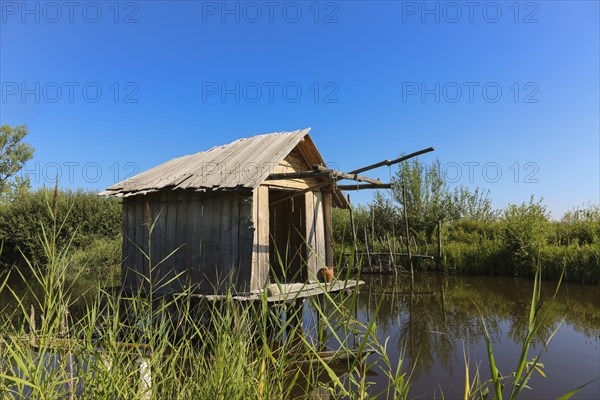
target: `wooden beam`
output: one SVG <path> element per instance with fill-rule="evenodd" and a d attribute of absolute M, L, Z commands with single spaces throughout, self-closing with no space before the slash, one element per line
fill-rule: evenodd
<path fill-rule="evenodd" d="M 387 184 L 379 185 L 371 184 L 349 185 L 337 185 L 337 188 L 341 190 L 345 190 L 350 191 L 355 190 L 376 189 L 390 189 L 392 188 L 392 184 Z"/>
<path fill-rule="evenodd" d="M 354 180 L 360 182 L 365 182 L 378 185 L 384 185 L 385 183 L 379 180 L 357 175 L 358 174 L 347 174 L 340 171 L 329 169 L 319 165 L 314 166 L 318 171 L 329 172 L 338 180 L 346 179 L 350 180 Z"/>
<path fill-rule="evenodd" d="M 430 147 L 401 157 L 394 160 L 386 160 L 367 166 L 354 170 L 347 174 L 356 174 L 384 166 L 388 166 L 396 164 L 417 156 L 423 154 L 434 151 L 434 147 Z"/>
<path fill-rule="evenodd" d="M 291 199 L 302 195 L 308 192 L 317 190 L 330 185 L 333 183 L 331 181 L 327 181 L 295 192 L 289 196 L 284 197 L 275 201 L 271 202 L 270 205 L 275 205 L 286 201 Z"/>
<path fill-rule="evenodd" d="M 326 266 L 330 267 L 334 267 L 333 237 L 332 207 L 332 196 L 331 192 L 322 192 L 323 196 L 323 210 L 325 222 L 324 228 L 325 232 L 325 256 Z"/>
<path fill-rule="evenodd" d="M 331 178 L 332 176 L 331 172 L 325 171 L 314 170 L 312 171 L 305 171 L 285 173 L 274 173 L 269 175 L 266 179 L 269 180 L 279 180 L 298 179 L 315 178 L 324 177 Z"/>

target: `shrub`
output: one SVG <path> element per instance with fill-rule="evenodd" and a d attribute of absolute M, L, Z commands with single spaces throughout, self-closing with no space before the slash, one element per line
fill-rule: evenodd
<path fill-rule="evenodd" d="M 4 203 L 0 206 L 0 238 L 4 243 L 4 250 L 2 254 L 2 263 L 10 265 L 16 263 L 21 264 L 23 260 L 21 252 L 29 258 L 35 261 L 44 263 L 45 259 L 39 240 L 41 233 L 42 226 L 51 226 L 52 218 L 52 208 L 56 213 L 56 220 L 61 220 L 62 228 L 57 239 L 60 244 L 72 239 L 72 248 L 88 248 L 98 238 L 114 239 L 119 235 L 121 228 L 121 206 L 115 199 L 101 198 L 96 193 L 85 191 L 76 191 L 52 190 L 44 188 L 31 192 L 25 192 L 18 194 L 12 202 Z"/>

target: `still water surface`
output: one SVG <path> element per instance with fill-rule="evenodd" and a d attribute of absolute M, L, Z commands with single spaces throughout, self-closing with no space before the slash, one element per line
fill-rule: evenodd
<path fill-rule="evenodd" d="M 496 362 L 501 374 L 508 375 L 516 368 L 525 334 L 533 282 L 529 280 L 500 277 L 478 277 L 446 276 L 422 273 L 415 276 L 414 291 L 421 294 L 411 295 L 410 278 L 390 275 L 373 275 L 361 277 L 367 283 L 359 289 L 358 318 L 364 322 L 373 319 L 376 304 L 382 299 L 377 319 L 379 337 L 383 340 L 389 337 L 388 350 L 391 360 L 398 360 L 404 348 L 404 366 L 415 365 L 410 382 L 410 398 L 439 398 L 463 398 L 465 371 L 464 353 L 470 360 L 470 378 L 475 375 L 476 365 L 481 361 L 480 370 L 483 380 L 490 378 L 486 347 L 479 310 L 484 316 L 492 339 Z M 531 390 L 526 390 L 521 398 L 534 399 L 556 398 L 576 387 L 600 376 L 600 287 L 596 285 L 585 286 L 563 284 L 539 338 L 545 340 L 564 317 L 564 322 L 546 350 L 539 339 L 530 352 L 529 360 L 544 350 L 540 361 L 545 365 L 546 379 L 536 372 L 530 382 Z M 600 399 L 600 381 L 595 381 L 573 397 L 581 399 Z M 549 297 L 555 292 L 556 282 L 543 282 L 542 297 Z M 388 381 L 380 374 L 372 378 L 379 389 L 384 388 Z"/>
<path fill-rule="evenodd" d="M 405 370 L 409 371 L 414 367 L 410 381 L 410 399 L 448 399 L 463 398 L 465 371 L 464 354 L 470 361 L 470 378 L 475 375 L 476 366 L 480 363 L 480 372 L 483 380 L 490 378 L 486 347 L 479 309 L 485 318 L 488 330 L 492 338 L 496 361 L 501 374 L 509 375 L 517 365 L 526 328 L 533 281 L 500 277 L 470 277 L 417 273 L 412 291 L 409 277 L 404 276 L 382 275 L 367 275 L 360 278 L 366 282 L 359 291 L 357 317 L 365 323 L 375 318 L 381 342 L 387 340 L 388 355 L 394 363 L 403 356 Z M 600 376 L 600 286 L 563 284 L 542 331 L 540 339 L 547 339 L 555 327 L 564 319 L 563 323 L 547 348 L 538 340 L 530 353 L 529 360 L 543 351 L 541 361 L 545 366 L 546 379 L 536 372 L 530 382 L 531 390 L 526 390 L 521 397 L 525 399 L 552 399 Z M 573 398 L 582 399 L 600 399 L 600 381 L 594 381 Z M 389 384 L 382 372 L 368 377 L 374 384 L 373 393 L 382 392 Z M 81 278 L 75 290 L 75 297 L 90 295 L 89 290 L 94 284 Z M 556 282 L 543 282 L 542 297 L 549 297 L 554 293 Z M 8 293 L 0 293 L 0 305 L 6 306 L 13 302 Z M 71 312 L 75 314 L 84 312 L 83 302 L 77 302 Z M 12 282 L 12 287 L 18 292 L 26 292 L 22 282 Z M 375 316 L 375 310 L 379 302 L 381 307 Z"/>

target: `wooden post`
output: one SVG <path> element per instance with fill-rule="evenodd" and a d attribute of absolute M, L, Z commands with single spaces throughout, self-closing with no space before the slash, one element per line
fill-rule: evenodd
<path fill-rule="evenodd" d="M 368 265 L 369 269 L 372 265 L 372 264 L 369 247 L 368 242 L 367 228 L 365 227 L 364 231 L 365 241 L 365 246 L 367 255 Z"/>
<path fill-rule="evenodd" d="M 353 266 L 354 268 L 358 268 L 357 247 L 357 236 L 355 223 L 353 214 L 353 210 L 352 206 L 350 202 L 350 195 L 348 195 L 347 198 L 348 202 L 350 205 L 349 211 L 350 213 L 350 221 L 352 233 L 353 245 L 354 252 L 353 253 Z"/>
<path fill-rule="evenodd" d="M 413 267 L 410 247 L 409 232 L 409 224 L 408 220 L 407 207 L 406 192 L 404 184 L 402 185 L 403 201 L 403 205 L 405 225 L 405 230 L 407 242 L 406 246 L 407 250 L 408 257 L 410 265 L 411 279 L 414 283 L 414 272 Z"/>
<path fill-rule="evenodd" d="M 323 195 L 323 206 L 324 220 L 325 240 L 325 261 L 327 267 L 334 267 L 333 239 L 333 232 L 332 209 L 332 195 L 331 191 L 322 191 Z"/>
<path fill-rule="evenodd" d="M 437 266 L 438 270 L 440 269 L 442 262 L 442 237 L 441 232 L 442 224 L 441 219 L 439 222 L 438 220 L 437 239 Z"/>
<path fill-rule="evenodd" d="M 139 370 L 140 378 L 140 382 L 139 386 L 140 392 L 140 399 L 145 400 L 150 400 L 152 396 L 152 375 L 150 366 L 146 357 L 140 355 L 139 360 L 140 366 Z"/>
<path fill-rule="evenodd" d="M 35 309 L 32 303 L 30 306 L 29 328 L 29 341 L 31 346 L 36 346 L 36 338 L 35 334 L 36 328 L 35 313 Z"/>
<path fill-rule="evenodd" d="M 392 247 L 389 235 L 388 233 L 387 238 L 388 246 L 390 254 L 390 259 L 392 266 L 394 274 L 395 276 L 397 273 L 397 267 L 393 256 Z"/>
<path fill-rule="evenodd" d="M 374 211 L 372 207 L 371 206 L 370 212 L 371 210 L 371 236 L 374 243 L 375 243 L 376 239 L 375 236 L 375 232 Z"/>

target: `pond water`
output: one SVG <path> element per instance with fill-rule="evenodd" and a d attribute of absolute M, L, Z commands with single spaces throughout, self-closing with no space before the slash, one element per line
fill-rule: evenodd
<path fill-rule="evenodd" d="M 533 284 L 532 280 L 497 277 L 477 277 L 447 276 L 421 273 L 415 275 L 414 292 L 419 294 L 411 295 L 410 278 L 405 276 L 381 275 L 362 276 L 365 283 L 360 290 L 358 305 L 358 319 L 368 322 L 373 317 L 377 303 L 381 302 L 376 321 L 380 340 L 388 339 L 388 353 L 393 361 L 404 355 L 404 367 L 415 366 L 410 381 L 410 398 L 436 399 L 463 398 L 465 377 L 465 353 L 470 361 L 470 377 L 473 378 L 478 362 L 482 380 L 490 377 L 485 338 L 480 317 L 483 313 L 492 341 L 496 363 L 501 374 L 508 375 L 516 369 L 525 333 Z M 600 377 L 600 287 L 563 284 L 545 322 L 540 338 L 530 352 L 529 360 L 543 351 L 540 361 L 544 364 L 545 378 L 535 371 L 529 385 L 533 390 L 525 390 L 520 398 L 536 399 L 555 398 L 591 380 Z M 600 399 L 600 381 L 595 381 L 579 392 L 574 398 L 585 399 Z M 555 290 L 556 282 L 542 282 L 542 298 L 551 297 Z M 389 383 L 381 373 L 372 378 L 378 390 L 382 390 Z M 545 350 L 542 341 L 547 338 L 564 317 L 564 322 Z"/>
<path fill-rule="evenodd" d="M 382 342 L 387 339 L 387 350 L 390 358 L 395 364 L 402 356 L 404 370 L 411 372 L 409 397 L 417 399 L 446 399 L 463 398 L 465 371 L 465 353 L 470 362 L 470 378 L 474 378 L 477 364 L 483 381 L 489 378 L 489 371 L 485 338 L 480 316 L 484 316 L 493 344 L 496 361 L 501 374 L 508 375 L 516 369 L 524 338 L 533 284 L 532 280 L 497 277 L 444 276 L 439 274 L 417 273 L 412 290 L 409 276 L 367 275 L 360 278 L 365 281 L 358 295 L 357 318 L 365 323 L 375 318 L 379 337 Z M 545 378 L 535 371 L 530 382 L 531 390 L 526 390 L 520 398 L 529 399 L 555 398 L 579 386 L 600 376 L 600 286 L 563 284 L 549 313 L 540 337 L 530 351 L 529 360 L 543 351 L 540 361 L 544 364 Z M 600 399 L 600 381 L 594 381 L 573 397 L 580 399 Z M 78 281 L 74 296 L 81 297 L 93 295 L 94 279 Z M 382 372 L 367 376 L 373 382 L 372 393 L 379 393 L 389 384 Z M 542 282 L 542 298 L 548 298 L 553 294 L 557 284 L 553 282 Z M 0 292 L 0 306 L 10 308 L 12 295 Z M 545 350 L 543 343 L 564 318 L 562 325 Z M 16 280 L 10 286 L 17 292 L 26 292 L 23 283 Z M 70 311 L 74 314 L 86 312 L 81 301 Z"/>

